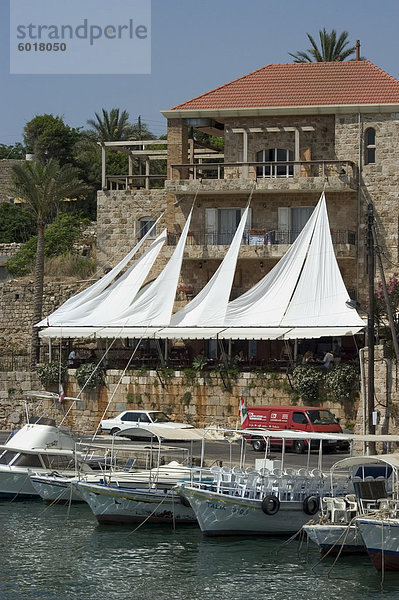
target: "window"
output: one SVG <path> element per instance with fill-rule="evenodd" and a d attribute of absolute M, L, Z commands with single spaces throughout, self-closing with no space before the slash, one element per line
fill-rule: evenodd
<path fill-rule="evenodd" d="M 375 128 L 368 128 L 365 133 L 365 164 L 372 164 L 376 162 L 375 159 L 376 145 L 375 140 L 376 142 L 375 135 Z"/>
<path fill-rule="evenodd" d="M 326 425 L 337 424 L 338 422 L 330 411 L 326 410 L 308 410 L 307 413 L 311 423 L 314 424 L 321 424 Z"/>
<path fill-rule="evenodd" d="M 293 422 L 298 424 L 307 425 L 308 423 L 308 421 L 305 414 L 300 412 L 294 412 L 293 415 L 293 419 L 292 417 Z"/>
<path fill-rule="evenodd" d="M 278 229 L 276 239 L 279 243 L 286 244 L 292 244 L 297 238 L 303 229 L 311 215 L 315 207 L 278 207 Z"/>
<path fill-rule="evenodd" d="M 155 219 L 151 217 L 144 217 L 140 219 L 138 223 L 139 227 L 138 236 L 140 239 L 149 231 L 154 224 L 155 223 Z M 148 237 L 151 238 L 155 238 L 156 236 L 156 227 L 154 227 L 152 231 Z"/>
<path fill-rule="evenodd" d="M 286 149 L 275 148 L 271 149 L 263 150 L 257 153 L 257 162 L 285 162 L 294 161 L 293 152 Z M 278 165 L 266 165 L 257 167 L 257 178 L 274 177 L 293 177 L 293 165 L 276 164 Z"/>
<path fill-rule="evenodd" d="M 128 412 L 124 414 L 121 419 L 123 421 L 129 421 L 136 422 L 139 420 L 140 414 L 141 413 Z"/>
<path fill-rule="evenodd" d="M 229 245 L 233 238 L 239 224 L 244 208 L 207 208 L 205 211 L 205 245 Z M 249 210 L 248 217 L 245 229 L 244 236 L 246 236 L 251 226 L 251 210 Z"/>
<path fill-rule="evenodd" d="M 150 415 L 152 422 L 157 423 L 165 423 L 170 422 L 170 419 L 165 413 L 158 411 L 154 412 L 151 412 Z"/>

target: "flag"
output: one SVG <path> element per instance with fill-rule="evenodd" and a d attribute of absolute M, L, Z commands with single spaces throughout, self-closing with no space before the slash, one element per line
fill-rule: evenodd
<path fill-rule="evenodd" d="M 64 400 L 66 396 L 61 382 L 59 385 L 59 404 L 63 404 Z"/>
<path fill-rule="evenodd" d="M 247 417 L 247 411 L 243 397 L 241 396 L 240 400 L 239 409 L 239 413 L 241 421 L 241 427 Z"/>

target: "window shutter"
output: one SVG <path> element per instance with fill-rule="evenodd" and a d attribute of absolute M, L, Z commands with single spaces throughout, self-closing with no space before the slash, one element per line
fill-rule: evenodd
<path fill-rule="evenodd" d="M 291 219 L 290 208 L 286 207 L 278 207 L 278 224 L 277 239 L 279 243 L 289 244 L 289 232 L 291 225 Z"/>
<path fill-rule="evenodd" d="M 216 245 L 217 223 L 217 208 L 205 208 L 205 245 Z"/>

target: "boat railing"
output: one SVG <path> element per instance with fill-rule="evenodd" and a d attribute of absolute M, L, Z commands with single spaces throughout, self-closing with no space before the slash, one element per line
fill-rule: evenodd
<path fill-rule="evenodd" d="M 323 496 L 329 485 L 328 479 L 320 472 L 311 472 L 303 473 L 291 468 L 284 470 L 278 469 L 272 472 L 264 468 L 259 470 L 251 469 L 247 470 L 237 467 L 225 467 L 215 465 L 206 470 L 201 470 L 199 475 L 191 477 L 190 485 L 203 490 L 251 499 L 257 499 L 272 495 L 276 496 L 281 501 L 302 501 L 309 496 Z"/>

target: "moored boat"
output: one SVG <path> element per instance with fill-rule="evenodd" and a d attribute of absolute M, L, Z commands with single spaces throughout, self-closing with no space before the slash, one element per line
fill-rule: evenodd
<path fill-rule="evenodd" d="M 396 506 L 394 511 L 384 510 L 379 511 L 372 515 L 356 518 L 356 526 L 357 526 L 368 554 L 375 568 L 379 571 L 399 571 L 399 518 L 389 514 L 398 515 L 398 510 Z"/>

